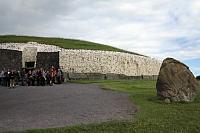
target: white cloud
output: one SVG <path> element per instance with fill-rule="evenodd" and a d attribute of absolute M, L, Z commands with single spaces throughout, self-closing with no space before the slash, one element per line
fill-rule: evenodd
<path fill-rule="evenodd" d="M 54 0 L 14 0 L 16 1 L 8 0 L 6 1 L 0 0 L 0 34 L 23 34 L 45 36 L 52 36 L 82 39 L 107 44 L 124 49 L 162 59 L 166 57 L 173 57 L 182 60 L 199 58 L 200 52 L 200 25 L 199 27 L 200 19 L 200 0 L 125 0 L 121 1 L 111 0 L 103 0 L 99 1 L 87 0 L 76 0 L 72 1 L 66 0 L 62 0 L 58 1 Z"/>

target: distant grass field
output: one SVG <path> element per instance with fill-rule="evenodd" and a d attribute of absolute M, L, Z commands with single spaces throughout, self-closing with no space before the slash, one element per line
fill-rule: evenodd
<path fill-rule="evenodd" d="M 138 107 L 139 112 L 135 115 L 135 121 L 129 122 L 115 121 L 98 124 L 94 124 L 73 126 L 65 127 L 61 128 L 47 129 L 33 130 L 25 131 L 22 133 L 199 133 L 200 131 L 200 85 L 198 91 L 198 95 L 193 103 L 177 103 L 167 104 L 160 101 L 156 99 L 156 88 L 155 90 L 156 81 L 141 81 L 143 80 L 135 81 L 128 81 L 124 80 L 120 81 L 111 81 L 75 81 L 75 83 L 97 83 L 105 89 L 110 89 L 116 91 L 121 91 L 130 94 L 130 98 Z"/>
<path fill-rule="evenodd" d="M 56 38 L 44 37 L 26 36 L 7 35 L 6 35 L 0 35 L 0 43 L 22 43 L 33 42 L 37 42 L 43 44 L 55 45 L 59 46 L 63 48 L 70 49 L 77 49 L 94 50 L 112 51 L 121 52 L 129 53 L 133 54 L 140 55 L 140 54 L 123 50 L 121 49 L 106 45 L 96 43 L 87 41 L 78 40 L 72 39 Z"/>

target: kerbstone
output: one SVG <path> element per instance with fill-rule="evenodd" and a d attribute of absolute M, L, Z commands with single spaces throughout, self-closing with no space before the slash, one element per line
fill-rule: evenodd
<path fill-rule="evenodd" d="M 195 98 L 197 91 L 197 81 L 192 73 L 189 69 L 189 67 L 179 61 L 172 58 L 168 58 L 163 61 L 159 74 L 156 86 L 157 90 L 157 94 L 159 98 L 164 99 L 170 99 L 170 101 L 176 101 L 174 102 L 184 101 L 188 102 L 193 100 Z"/>

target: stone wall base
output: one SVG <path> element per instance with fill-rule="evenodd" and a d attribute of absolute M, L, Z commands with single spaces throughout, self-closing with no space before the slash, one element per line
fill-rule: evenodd
<path fill-rule="evenodd" d="M 128 76 L 121 74 L 116 74 L 110 73 L 106 74 L 96 73 L 64 73 L 64 77 L 66 81 L 73 80 L 157 80 L 158 76 L 159 75 L 149 75 L 133 76 Z"/>

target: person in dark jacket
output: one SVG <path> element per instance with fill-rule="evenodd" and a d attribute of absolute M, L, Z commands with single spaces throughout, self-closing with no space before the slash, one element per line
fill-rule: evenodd
<path fill-rule="evenodd" d="M 56 76 L 57 82 L 59 84 L 63 83 L 62 82 L 62 74 L 63 76 L 61 69 L 58 69 Z"/>
<path fill-rule="evenodd" d="M 52 85 L 50 84 L 51 78 L 51 76 L 49 71 L 46 71 L 46 81 L 47 85 Z"/>
<path fill-rule="evenodd" d="M 15 73 L 13 69 L 10 73 L 9 71 L 9 75 L 8 73 L 9 77 L 10 83 L 9 87 L 12 88 L 16 87 L 15 86 Z"/>
<path fill-rule="evenodd" d="M 32 85 L 32 71 L 30 69 L 27 74 L 27 82 L 28 86 Z"/>
<path fill-rule="evenodd" d="M 10 70 L 8 68 L 7 72 L 6 70 L 4 74 L 5 78 L 5 85 L 6 87 L 10 87 L 10 77 L 9 79 Z"/>
<path fill-rule="evenodd" d="M 36 77 L 37 73 L 36 75 L 36 70 L 33 70 L 32 73 L 32 86 L 35 86 L 35 82 L 37 75 Z"/>
<path fill-rule="evenodd" d="M 40 84 L 40 72 L 38 68 L 36 71 L 36 78 L 37 86 L 41 85 Z"/>
<path fill-rule="evenodd" d="M 26 80 L 27 82 L 26 77 L 26 70 L 24 69 L 22 69 L 20 76 L 21 74 L 21 82 L 22 86 L 25 86 L 26 84 Z"/>

